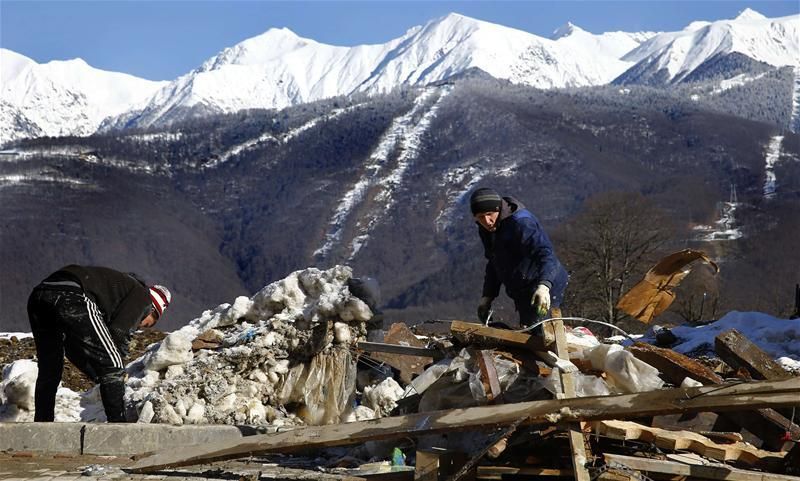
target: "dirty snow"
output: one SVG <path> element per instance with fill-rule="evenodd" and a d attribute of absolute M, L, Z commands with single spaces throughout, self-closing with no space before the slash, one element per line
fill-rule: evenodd
<path fill-rule="evenodd" d="M 18 339 L 22 339 L 32 337 L 32 333 L 24 332 L 3 332 L 1 333 L 0 334 L 0 339 L 9 339 L 13 337 L 17 337 Z"/>
<path fill-rule="evenodd" d="M 356 367 L 351 351 L 353 344 L 366 337 L 365 322 L 373 315 L 364 302 L 350 294 L 346 284 L 353 274 L 349 267 L 337 266 L 325 271 L 313 268 L 297 271 L 283 279 L 266 286 L 250 298 L 241 295 L 231 303 L 207 311 L 184 327 L 171 333 L 162 342 L 153 344 L 143 356 L 129 364 L 125 398 L 130 418 L 145 422 L 179 424 L 208 423 L 293 425 L 337 423 L 346 418 L 354 404 Z M 0 421 L 30 421 L 34 417 L 31 411 L 37 364 L 27 359 L 7 366 L 1 386 Z M 64 388 L 57 394 L 56 421 L 105 420 L 97 415 L 103 411 L 97 387 L 80 396 Z M 220 341 L 218 349 L 192 351 L 192 341 L 203 332 Z"/>

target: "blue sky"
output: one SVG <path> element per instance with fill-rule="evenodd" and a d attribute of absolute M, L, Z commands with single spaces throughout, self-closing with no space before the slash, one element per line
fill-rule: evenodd
<path fill-rule="evenodd" d="M 116 0 L 74 1 L 0 0 L 0 45 L 29 57 L 40 63 L 80 57 L 96 68 L 128 73 L 152 80 L 169 80 L 188 72 L 221 50 L 273 27 L 288 27 L 300 36 L 335 45 L 382 43 L 401 35 L 409 28 L 452 12 L 524 30 L 544 37 L 568 21 L 594 33 L 609 31 L 678 31 L 693 20 L 716 20 L 734 17 L 747 6 L 771 18 L 800 13 L 800 3 L 796 0 L 780 1 L 766 0 L 666 1 L 644 0 L 612 1 L 591 0 L 533 1 L 332 1 L 238 1 L 150 0 L 128 1 Z"/>

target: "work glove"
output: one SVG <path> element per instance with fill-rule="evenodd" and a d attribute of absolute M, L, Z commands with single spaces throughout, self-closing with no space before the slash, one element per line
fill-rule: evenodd
<path fill-rule="evenodd" d="M 484 324 L 486 323 L 490 314 L 491 309 L 491 305 L 494 299 L 490 297 L 482 297 L 479 304 L 477 308 L 477 313 L 479 321 Z"/>
<path fill-rule="evenodd" d="M 534 292 L 531 300 L 531 304 L 536 311 L 538 318 L 544 318 L 547 314 L 550 308 L 550 290 L 548 286 L 540 283 Z"/>

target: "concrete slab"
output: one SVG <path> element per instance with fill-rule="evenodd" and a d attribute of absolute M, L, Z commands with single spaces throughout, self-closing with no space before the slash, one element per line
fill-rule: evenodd
<path fill-rule="evenodd" d="M 176 426 L 160 424 L 33 423 L 0 423 L 0 451 L 19 452 L 56 453 L 121 456 L 130 456 L 138 453 L 167 449 L 171 447 L 207 443 L 213 441 L 240 439 L 246 435 L 268 433 L 268 429 L 245 426 L 217 425 L 192 425 Z"/>
<path fill-rule="evenodd" d="M 243 432 L 238 427 L 227 425 L 192 425 L 176 426 L 160 424 L 86 424 L 83 446 L 83 454 L 98 455 L 130 455 L 145 452 L 166 449 L 175 446 L 183 446 L 207 443 L 212 441 L 233 440 L 243 438 Z"/>
<path fill-rule="evenodd" d="M 84 423 L 0 423 L 0 451 L 31 451 L 60 453 L 81 454 L 81 429 Z"/>

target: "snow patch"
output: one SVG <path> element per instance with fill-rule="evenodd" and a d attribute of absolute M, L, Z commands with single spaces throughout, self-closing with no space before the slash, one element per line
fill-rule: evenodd
<path fill-rule="evenodd" d="M 766 149 L 765 160 L 765 180 L 763 190 L 763 195 L 765 199 L 773 198 L 776 194 L 777 180 L 774 170 L 775 163 L 779 160 L 781 153 L 781 146 L 784 136 L 779 135 L 771 138 L 769 144 Z"/>

